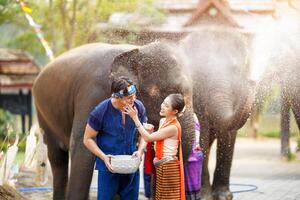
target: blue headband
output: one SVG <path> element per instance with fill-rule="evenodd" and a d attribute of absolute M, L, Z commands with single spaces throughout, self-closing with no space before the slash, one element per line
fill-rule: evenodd
<path fill-rule="evenodd" d="M 129 96 L 135 93 L 136 93 L 137 89 L 136 91 L 136 86 L 134 85 L 130 85 L 132 86 L 127 87 L 127 91 L 128 92 L 124 93 L 124 90 L 120 90 L 119 92 L 115 93 L 112 94 L 113 97 L 122 97 Z"/>

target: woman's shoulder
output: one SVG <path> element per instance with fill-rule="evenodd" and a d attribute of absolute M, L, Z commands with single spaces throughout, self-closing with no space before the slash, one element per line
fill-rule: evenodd
<path fill-rule="evenodd" d="M 161 117 L 160 122 L 164 122 L 166 119 L 167 118 L 162 118 Z"/>
<path fill-rule="evenodd" d="M 159 122 L 159 127 L 161 127 L 161 126 L 164 122 L 166 119 L 167 118 L 161 118 Z"/>

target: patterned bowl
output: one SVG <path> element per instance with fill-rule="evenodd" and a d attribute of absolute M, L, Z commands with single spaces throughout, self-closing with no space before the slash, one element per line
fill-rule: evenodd
<path fill-rule="evenodd" d="M 137 171 L 141 162 L 139 158 L 135 157 L 132 157 L 132 155 L 114 155 L 116 156 L 112 156 L 110 161 L 112 166 L 115 173 L 124 174 L 131 174 Z"/>

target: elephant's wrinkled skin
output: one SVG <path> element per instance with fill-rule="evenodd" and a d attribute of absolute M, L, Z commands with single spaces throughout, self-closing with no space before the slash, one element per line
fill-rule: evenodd
<path fill-rule="evenodd" d="M 220 200 L 228 200 L 232 199 L 232 194 L 229 189 L 229 183 L 230 173 L 237 130 L 243 126 L 249 116 L 252 105 L 254 93 L 254 88 L 252 82 L 248 80 L 247 49 L 246 39 L 241 34 L 230 29 L 210 27 L 204 27 L 198 31 L 189 35 L 183 40 L 181 44 L 188 58 L 193 82 L 193 96 L 194 110 L 198 116 L 201 124 L 201 136 L 200 143 L 204 151 L 204 159 L 202 177 L 201 199 L 209 200 L 213 199 Z M 215 138 L 217 141 L 217 161 L 212 186 L 209 180 L 208 161 L 210 148 Z"/>
<path fill-rule="evenodd" d="M 88 199 L 88 195 L 94 164 L 94 156 L 83 146 L 83 135 L 89 112 L 101 101 L 110 96 L 110 87 L 111 81 L 110 77 L 117 77 L 123 75 L 128 76 L 136 82 L 139 90 L 138 97 L 144 103 L 150 123 L 158 127 L 160 105 L 165 97 L 171 93 L 176 93 L 191 94 L 191 88 L 187 76 L 183 75 L 180 60 L 168 45 L 156 42 L 145 46 L 117 45 L 102 44 L 98 43 L 85 45 L 70 51 L 57 58 L 47 66 L 38 77 L 34 85 L 33 92 L 40 125 L 44 132 L 45 142 L 48 147 L 48 154 L 50 161 L 54 180 L 53 185 L 54 191 L 53 198 L 58 200 L 67 199 L 73 200 L 82 199 Z M 194 138 L 193 113 L 192 106 L 188 106 L 187 110 L 184 115 L 180 118 L 183 129 L 183 139 L 185 147 L 184 154 L 186 158 L 191 149 L 192 138 Z M 68 168 L 69 154 L 71 159 L 71 164 L 70 175 L 68 178 Z"/>

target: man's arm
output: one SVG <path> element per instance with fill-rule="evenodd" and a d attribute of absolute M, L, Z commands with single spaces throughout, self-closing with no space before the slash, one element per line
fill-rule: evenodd
<path fill-rule="evenodd" d="M 97 135 L 97 131 L 96 131 L 88 124 L 87 123 L 85 130 L 83 142 L 84 144 L 87 148 L 90 151 L 95 155 L 104 161 L 106 166 L 107 167 L 109 171 L 113 172 L 113 169 L 109 161 L 109 156 L 103 153 L 103 151 L 99 148 L 94 139 L 95 139 Z"/>

